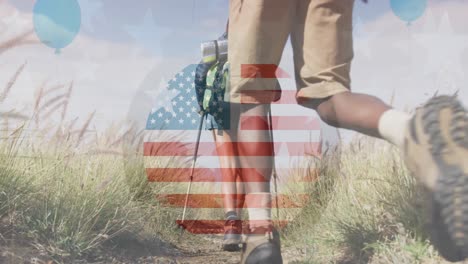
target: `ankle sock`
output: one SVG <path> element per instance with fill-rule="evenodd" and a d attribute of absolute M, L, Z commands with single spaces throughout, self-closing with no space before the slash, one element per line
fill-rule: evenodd
<path fill-rule="evenodd" d="M 249 218 L 249 224 L 250 228 L 263 227 L 268 227 L 271 223 L 271 193 L 265 192 L 259 192 L 255 193 L 249 193 L 255 195 L 255 201 L 252 200 L 252 198 L 246 198 L 248 208 Z M 251 205 L 248 204 L 250 200 Z"/>
<path fill-rule="evenodd" d="M 382 138 L 397 146 L 398 147 L 402 147 L 404 142 L 404 136 L 405 130 L 411 117 L 411 115 L 405 112 L 400 111 L 391 109 L 385 112 L 384 112 L 379 121 L 378 130 Z"/>
<path fill-rule="evenodd" d="M 234 211 L 228 211 L 225 215 L 225 219 L 228 220 L 239 220 L 239 218 L 236 212 Z"/>

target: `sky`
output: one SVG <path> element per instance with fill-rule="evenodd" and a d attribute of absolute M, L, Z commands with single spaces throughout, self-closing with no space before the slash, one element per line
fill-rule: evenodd
<path fill-rule="evenodd" d="M 228 0 L 78 0 L 81 10 L 81 29 L 72 43 L 56 54 L 53 49 L 40 42 L 34 33 L 28 38 L 36 43 L 17 47 L 0 54 L 0 88 L 6 85 L 19 66 L 27 62 L 24 70 L 12 88 L 8 98 L 0 106 L 0 110 L 16 109 L 27 112 L 33 109 L 35 95 L 44 81 L 50 88 L 56 84 L 67 84 L 73 81 L 73 90 L 67 118 L 77 118 L 84 122 L 91 111 L 96 111 L 94 126 L 98 129 L 103 129 L 113 122 L 128 118 L 143 125 L 149 113 L 157 102 L 157 98 L 165 84 L 187 65 L 200 61 L 200 42 L 214 39 L 223 33 L 227 18 Z M 410 110 L 420 105 L 436 92 L 451 94 L 457 92 L 464 103 L 468 105 L 468 90 L 466 86 L 468 67 L 468 29 L 467 25 L 468 2 L 461 0 L 429 0 L 424 14 L 409 25 L 394 14 L 390 5 L 390 0 L 369 0 L 368 5 L 356 0 L 354 12 L 354 46 L 355 54 L 351 74 L 353 91 L 375 95 L 399 109 Z M 35 0 L 0 0 L 0 44 L 22 33 L 33 29 L 33 12 Z M 284 52 L 280 67 L 293 75 L 292 53 L 289 43 Z M 293 79 L 282 80 L 283 89 L 295 89 Z M 352 137 L 354 133 L 344 132 L 345 137 Z M 313 111 L 299 108 L 294 111 Z"/>

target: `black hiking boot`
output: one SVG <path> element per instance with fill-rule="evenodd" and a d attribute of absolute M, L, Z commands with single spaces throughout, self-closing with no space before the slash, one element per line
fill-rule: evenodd
<path fill-rule="evenodd" d="M 242 223 L 240 219 L 238 218 L 237 214 L 233 212 L 230 212 L 226 214 L 226 220 L 224 228 L 224 236 L 223 240 L 222 245 L 223 250 L 231 252 L 239 251 L 240 249 L 242 230 Z"/>
<path fill-rule="evenodd" d="M 274 227 L 270 226 L 271 227 L 265 228 L 261 227 L 250 230 L 249 234 L 242 248 L 241 264 L 282 264 L 283 262 L 282 258 L 281 251 L 280 239 L 279 234 Z"/>

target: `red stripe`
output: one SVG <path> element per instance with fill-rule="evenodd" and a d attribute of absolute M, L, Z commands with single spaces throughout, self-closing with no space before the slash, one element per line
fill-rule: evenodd
<path fill-rule="evenodd" d="M 286 195 L 278 195 L 278 207 L 276 203 L 276 197 L 273 197 L 270 205 L 264 205 L 262 201 L 263 195 L 261 194 L 253 194 L 245 195 L 245 200 L 239 200 L 236 199 L 238 195 L 236 194 L 190 194 L 188 201 L 188 208 L 224 208 L 223 203 L 223 198 L 228 197 L 232 200 L 238 200 L 236 208 L 277 208 L 275 207 L 284 208 L 302 208 L 307 203 L 309 198 L 307 194 L 295 194 L 296 198 Z M 158 201 L 169 207 L 184 207 L 186 196 L 185 194 L 162 194 L 157 196 Z"/>
<path fill-rule="evenodd" d="M 320 121 L 316 117 L 308 116 L 272 116 L 272 129 L 275 130 L 320 130 Z M 260 116 L 241 116 L 241 121 L 240 130 L 268 130 L 268 123 L 265 119 L 267 118 Z"/>
<path fill-rule="evenodd" d="M 272 156 L 271 142 L 228 142 L 224 143 L 206 142 L 200 142 L 198 154 L 200 156 Z M 195 142 L 144 142 L 144 156 L 193 156 L 193 154 L 196 144 Z M 277 156 L 293 156 L 316 155 L 320 153 L 320 142 L 275 142 L 274 146 Z M 278 153 L 278 150 L 286 148 L 287 152 Z M 257 149 L 254 151 L 242 151 L 253 148 Z"/>
<path fill-rule="evenodd" d="M 177 225 L 182 226 L 184 229 L 193 234 L 224 234 L 224 228 L 225 220 L 186 220 L 183 222 L 180 220 L 176 220 Z M 246 220 L 241 222 L 243 227 L 242 234 L 254 234 L 259 233 L 254 230 L 250 230 L 246 227 L 255 223 L 257 226 L 264 225 L 265 220 Z M 268 224 L 272 223 L 277 229 L 281 229 L 285 227 L 288 223 L 288 221 L 285 220 L 281 221 L 272 221 L 265 224 Z"/>
<path fill-rule="evenodd" d="M 235 169 L 227 168 L 216 168 L 212 169 L 208 168 L 195 168 L 194 173 L 193 182 L 236 182 L 236 175 L 243 175 L 242 180 L 243 183 L 252 182 L 267 182 L 266 178 L 254 168 L 239 168 Z M 147 168 L 146 171 L 147 177 L 149 182 L 188 182 L 191 170 L 190 168 Z M 317 179 L 319 171 L 318 169 L 307 169 L 307 176 L 295 177 L 293 181 L 300 182 L 312 182 Z M 289 170 L 285 170 L 277 169 L 277 173 L 286 177 L 290 174 Z M 304 173 L 299 174 L 304 176 Z"/>
<path fill-rule="evenodd" d="M 251 103 L 251 98 L 255 98 L 260 104 L 292 104 L 297 105 L 296 95 L 297 91 L 295 90 L 248 90 L 241 92 L 241 103 L 246 104 Z M 279 98 L 281 99 L 271 102 L 276 99 Z"/>
<path fill-rule="evenodd" d="M 241 67 L 241 78 L 290 78 L 290 76 L 283 70 L 276 65 L 274 64 L 242 64 Z"/>

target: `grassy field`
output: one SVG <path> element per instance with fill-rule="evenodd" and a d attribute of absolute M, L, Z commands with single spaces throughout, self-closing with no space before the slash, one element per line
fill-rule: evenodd
<path fill-rule="evenodd" d="M 170 250 L 176 243 L 179 232 L 173 221 L 179 216 L 174 211 L 160 205 L 153 196 L 162 191 L 146 182 L 142 159 L 137 155 L 118 153 L 117 149 L 112 153 L 99 153 L 98 149 L 104 148 L 105 142 L 116 142 L 95 137 L 96 142 L 87 143 L 95 148 L 88 151 L 82 147 L 77 150 L 77 140 L 86 140 L 78 134 L 74 137 L 58 139 L 56 135 L 43 141 L 25 135 L 21 128 L 3 138 L 0 149 L 0 245 L 3 250 L 2 260 L 15 263 L 31 257 L 65 263 L 76 262 L 105 262 L 111 257 L 126 259 L 142 248 L 145 252 L 136 254 L 158 255 Z M 342 150 L 339 161 L 331 156 L 322 160 L 319 179 L 305 187 L 310 195 L 310 202 L 282 233 L 284 248 L 300 249 L 304 256 L 302 263 L 440 263 L 441 259 L 430 245 L 424 227 L 425 221 L 422 203 L 423 195 L 405 169 L 396 150 L 380 141 L 367 138 L 361 138 Z M 198 240 L 197 236 L 186 236 L 185 239 Z"/>
<path fill-rule="evenodd" d="M 145 262 L 144 257 L 168 257 L 175 259 L 182 254 L 178 246 L 180 231 L 173 222 L 181 213 L 162 206 L 153 196 L 166 188 L 177 188 L 171 185 L 149 185 L 146 180 L 142 155 L 133 146 L 141 146 L 142 134 L 119 123 L 100 133 L 91 130 L 94 113 L 83 120 L 68 120 L 67 107 L 73 91 L 73 83 L 53 85 L 44 83 L 38 87 L 32 112 L 19 112 L 14 109 L 1 112 L 0 161 L 0 263 L 122 263 Z M 330 154 L 320 162 L 320 174 L 316 180 L 303 187 L 310 195 L 310 202 L 281 234 L 286 257 L 288 251 L 300 252 L 300 259 L 294 263 L 443 263 L 428 241 L 425 225 L 423 202 L 424 195 L 404 167 L 397 151 L 381 141 L 368 138 L 358 138 L 340 151 L 340 156 Z M 217 254 L 218 246 L 192 235 L 184 235 L 184 243 L 193 246 L 193 262 L 187 257 L 184 263 L 210 263 L 206 259 L 210 253 Z M 26 64 L 19 65 L 0 95 L 0 104 L 4 104 Z M 208 248 L 203 255 L 198 253 L 198 246 Z M 15 42 L 8 42 L 2 51 L 13 47 Z"/>

